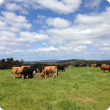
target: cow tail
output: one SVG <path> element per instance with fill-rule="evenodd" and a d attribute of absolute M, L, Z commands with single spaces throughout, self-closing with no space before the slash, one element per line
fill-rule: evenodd
<path fill-rule="evenodd" d="M 55 66 L 55 72 L 56 78 L 58 75 L 57 66 L 56 68 Z"/>

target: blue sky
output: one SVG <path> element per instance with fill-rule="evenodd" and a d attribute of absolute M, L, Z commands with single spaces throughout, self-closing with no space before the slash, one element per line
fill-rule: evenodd
<path fill-rule="evenodd" d="M 94 54 L 95 56 L 95 60 L 101 60 L 110 59 L 110 0 L 0 0 L 0 59 L 13 58 L 15 60 L 19 60 L 23 59 L 25 61 L 35 61 L 53 59 L 57 60 L 76 59 L 94 60 Z"/>

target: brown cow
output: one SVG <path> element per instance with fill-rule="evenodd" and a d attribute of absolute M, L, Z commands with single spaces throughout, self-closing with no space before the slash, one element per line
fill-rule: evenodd
<path fill-rule="evenodd" d="M 22 74 L 24 66 L 23 68 L 21 67 L 13 67 L 12 66 L 11 71 L 13 74 L 13 79 L 15 79 L 15 74 L 21 74 L 22 77 L 23 72 Z"/>
<path fill-rule="evenodd" d="M 68 67 L 69 67 L 69 65 L 65 66 Z"/>
<path fill-rule="evenodd" d="M 109 70 L 110 73 L 110 65 L 103 64 L 101 65 L 102 73 L 104 71 L 105 74 L 105 70 Z"/>
<path fill-rule="evenodd" d="M 92 66 L 96 67 L 97 64 L 92 64 Z"/>
<path fill-rule="evenodd" d="M 45 77 L 46 78 L 48 73 L 49 76 L 49 73 L 53 73 L 53 79 L 54 77 L 54 73 L 56 75 L 56 79 L 58 75 L 57 71 L 57 67 L 55 66 L 46 66 L 43 71 L 42 73 Z"/>
<path fill-rule="evenodd" d="M 82 67 L 82 64 L 79 64 L 79 67 Z"/>

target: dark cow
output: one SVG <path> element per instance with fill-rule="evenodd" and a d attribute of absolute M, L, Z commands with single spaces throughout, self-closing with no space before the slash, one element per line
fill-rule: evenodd
<path fill-rule="evenodd" d="M 62 73 L 64 71 L 65 73 L 65 66 L 57 65 L 57 67 L 58 71 L 62 70 Z"/>
<path fill-rule="evenodd" d="M 33 74 L 34 68 L 31 66 L 27 67 L 24 67 L 23 70 L 24 78 L 25 80 L 27 75 L 29 77 L 27 78 L 32 78 L 33 76 Z"/>
<path fill-rule="evenodd" d="M 91 64 L 88 64 L 89 67 L 91 67 Z"/>
<path fill-rule="evenodd" d="M 101 67 L 102 73 L 104 71 L 105 74 L 105 70 L 109 70 L 110 73 L 110 65 L 102 64 Z"/>
<path fill-rule="evenodd" d="M 102 64 L 96 64 L 95 67 L 101 67 Z"/>
<path fill-rule="evenodd" d="M 41 73 L 42 72 L 44 68 L 41 67 L 43 66 L 40 66 L 36 68 L 36 72 L 39 73 Z"/>
<path fill-rule="evenodd" d="M 82 64 L 82 66 L 87 66 L 87 64 Z"/>
<path fill-rule="evenodd" d="M 42 74 L 43 75 L 44 75 L 46 79 L 47 75 L 47 73 L 49 77 L 49 73 L 53 73 L 53 79 L 55 74 L 56 77 L 56 79 L 58 75 L 57 68 L 56 66 L 46 66 L 43 71 Z"/>
<path fill-rule="evenodd" d="M 75 67 L 79 67 L 78 63 L 77 65 L 76 63 Z"/>

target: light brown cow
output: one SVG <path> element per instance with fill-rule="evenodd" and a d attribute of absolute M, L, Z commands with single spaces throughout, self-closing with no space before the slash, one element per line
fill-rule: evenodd
<path fill-rule="evenodd" d="M 96 67 L 97 64 L 92 64 L 92 66 Z"/>
<path fill-rule="evenodd" d="M 101 65 L 102 73 L 104 71 L 105 74 L 105 70 L 109 70 L 110 73 L 110 65 L 103 64 Z"/>
<path fill-rule="evenodd" d="M 49 76 L 49 73 L 53 73 L 53 79 L 54 77 L 54 73 L 56 75 L 56 79 L 58 75 L 57 71 L 57 67 L 55 66 L 46 66 L 43 71 L 42 73 L 45 77 L 46 78 L 48 73 Z"/>

